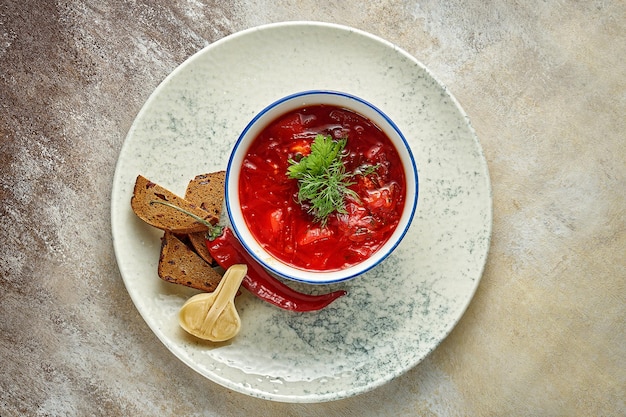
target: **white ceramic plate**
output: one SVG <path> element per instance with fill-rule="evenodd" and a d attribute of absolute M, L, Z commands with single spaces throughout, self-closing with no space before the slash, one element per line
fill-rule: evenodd
<path fill-rule="evenodd" d="M 491 235 L 491 190 L 486 162 L 472 127 L 456 100 L 420 63 L 399 48 L 375 36 L 346 27 L 313 22 L 291 22 L 252 28 L 217 41 L 185 61 L 155 90 L 138 115 L 120 152 L 112 193 L 112 230 L 117 261 L 128 292 L 148 325 L 171 352 L 200 374 L 232 390 L 266 399 L 289 402 L 319 402 L 339 399 L 372 390 L 415 366 L 444 339 L 462 316 L 478 285 L 485 263 Z M 293 313 L 268 305 L 245 292 L 236 301 L 242 320 L 242 331 L 233 341 L 218 345 L 201 342 L 185 334 L 177 322 L 178 309 L 195 291 L 161 281 L 157 274 L 161 232 L 142 223 L 132 212 L 129 204 L 136 175 L 143 175 L 181 195 L 194 175 L 225 169 L 231 146 L 254 114 L 282 96 L 311 89 L 337 90 L 354 94 L 376 105 L 395 121 L 411 145 L 419 171 L 419 200 L 416 215 L 408 234 L 393 254 L 377 268 L 351 281 L 327 287 L 312 287 L 289 283 L 301 291 L 328 291 L 344 287 L 349 294 L 316 313 Z"/>

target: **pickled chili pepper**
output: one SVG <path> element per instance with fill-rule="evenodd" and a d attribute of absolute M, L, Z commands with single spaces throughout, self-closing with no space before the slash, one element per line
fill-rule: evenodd
<path fill-rule="evenodd" d="M 283 309 L 302 312 L 319 310 L 325 307 L 338 298 L 346 294 L 346 291 L 340 290 L 320 295 L 310 295 L 298 292 L 274 278 L 245 250 L 230 228 L 217 226 L 213 226 L 207 234 L 206 244 L 207 248 L 217 264 L 226 269 L 235 264 L 248 264 L 248 272 L 242 283 L 245 288 L 258 297 Z"/>

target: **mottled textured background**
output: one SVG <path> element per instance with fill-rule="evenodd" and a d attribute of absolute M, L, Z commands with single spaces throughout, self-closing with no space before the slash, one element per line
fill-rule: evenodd
<path fill-rule="evenodd" d="M 2 235 L 0 266 L 0 415 L 152 416 L 157 415 L 251 416 L 506 415 L 626 415 L 626 22 L 626 3 L 618 1 L 528 2 L 441 1 L 321 2 L 315 1 L 199 1 L 195 0 L 71 1 L 0 0 L 0 231 Z M 129 299 L 115 262 L 110 229 L 110 192 L 117 155 L 133 119 L 151 92 L 171 71 L 197 50 L 231 33 L 257 25 L 288 20 L 318 20 L 354 26 L 394 42 L 427 65 L 461 102 L 479 135 L 489 166 L 494 194 L 494 223 L 492 245 L 483 279 L 472 304 L 452 334 L 426 360 L 405 375 L 370 393 L 332 403 L 303 405 L 272 403 L 231 392 L 205 379 L 177 360 L 152 334 Z"/>

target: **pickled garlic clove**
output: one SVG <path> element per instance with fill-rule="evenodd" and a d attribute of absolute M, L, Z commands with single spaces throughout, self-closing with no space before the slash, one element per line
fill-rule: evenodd
<path fill-rule="evenodd" d="M 228 268 L 214 292 L 197 294 L 185 302 L 179 313 L 179 324 L 187 332 L 199 338 L 215 342 L 227 341 L 237 335 L 241 326 L 241 321 L 234 303 L 234 299 L 243 280 L 247 273 L 247 266 L 243 264 L 237 264 Z"/>

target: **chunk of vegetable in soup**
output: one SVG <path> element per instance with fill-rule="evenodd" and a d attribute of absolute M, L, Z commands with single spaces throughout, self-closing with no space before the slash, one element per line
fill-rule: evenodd
<path fill-rule="evenodd" d="M 406 180 L 399 155 L 389 138 L 372 122 L 353 111 L 328 105 L 315 105 L 301 108 L 283 115 L 267 126 L 252 143 L 242 164 L 239 187 L 239 194 L 243 216 L 252 234 L 266 250 L 282 261 L 300 269 L 323 271 L 344 269 L 362 261 L 378 250 L 390 237 L 397 225 L 405 203 Z M 345 196 L 343 209 L 330 214 L 324 223 L 315 220 L 306 202 L 298 202 L 299 181 L 288 177 L 289 160 L 296 161 L 310 154 L 311 145 L 318 134 L 346 140 L 342 162 L 350 175 L 348 189 L 355 191 Z"/>

